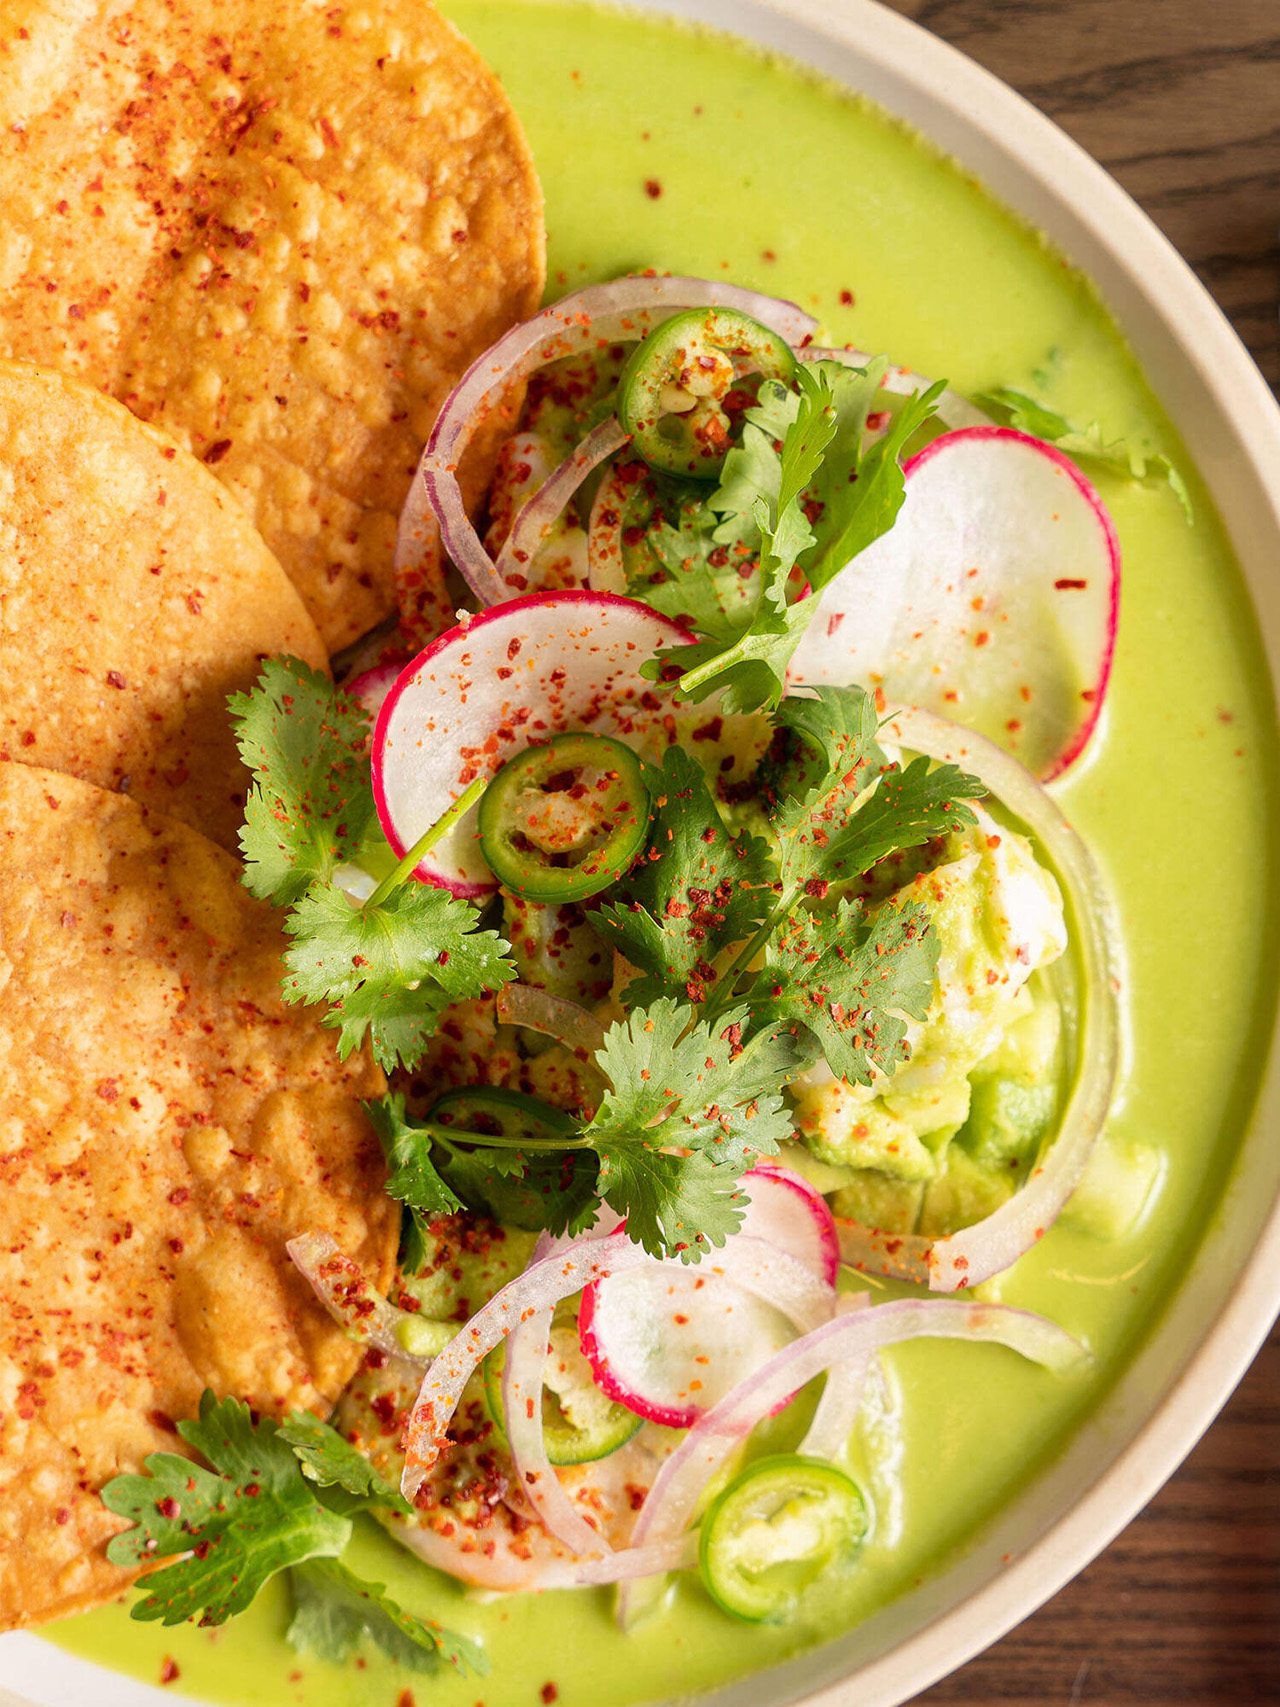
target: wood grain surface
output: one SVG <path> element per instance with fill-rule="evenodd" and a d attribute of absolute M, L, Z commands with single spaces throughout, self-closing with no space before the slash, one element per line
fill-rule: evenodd
<path fill-rule="evenodd" d="M 1273 387 L 1280 387 L 1280 0 L 888 0 L 891 5 L 951 42 L 1023 93 L 1103 163 L 1164 230 L 1217 299 Z M 1276 1332 L 1203 1442 L 1154 1502 L 1083 1575 L 988 1652 L 917 1698 L 917 1707 L 1137 1707 L 1273 1707 L 1280 1702 L 1280 1331 Z"/>

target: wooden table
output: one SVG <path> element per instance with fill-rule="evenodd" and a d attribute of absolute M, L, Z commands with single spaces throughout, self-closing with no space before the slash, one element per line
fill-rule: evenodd
<path fill-rule="evenodd" d="M 956 45 L 1031 99 L 1107 167 L 1166 232 L 1223 307 L 1270 383 L 1280 388 L 1280 0 L 889 0 L 890 4 Z M 1273 1707 L 1280 1702 L 1280 1330 L 1202 1443 L 1155 1501 L 1089 1570 L 986 1654 L 918 1698 L 918 1707 L 1131 1707 L 1138 1703 L 1206 1707 Z"/>

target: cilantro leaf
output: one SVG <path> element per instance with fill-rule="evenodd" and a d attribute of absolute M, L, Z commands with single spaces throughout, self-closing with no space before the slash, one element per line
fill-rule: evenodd
<path fill-rule="evenodd" d="M 723 823 L 700 764 L 681 748 L 672 746 L 648 778 L 655 809 L 650 839 L 651 853 L 613 893 L 619 898 L 592 914 L 594 931 L 650 976 L 627 986 L 627 1005 L 641 1005 L 666 992 L 701 1001 L 716 978 L 714 959 L 732 944 L 750 936 L 762 922 L 773 899 L 770 851 L 764 840 L 744 832 L 731 833 Z"/>
<path fill-rule="evenodd" d="M 304 1564 L 290 1573 L 295 1609 L 285 1637 L 297 1651 L 330 1663 L 347 1662 L 372 1648 L 405 1670 L 421 1674 L 437 1674 L 447 1666 L 483 1677 L 489 1670 L 488 1660 L 479 1644 L 407 1613 L 387 1595 L 384 1584 L 363 1581 L 338 1560 Z"/>
<path fill-rule="evenodd" d="M 798 558 L 815 540 L 802 500 L 837 429 L 832 390 L 824 374 L 802 365 L 797 374 L 800 402 L 783 441 L 776 495 L 760 490 L 753 500 L 753 512 L 761 541 L 761 585 L 756 611 L 748 624 L 727 648 L 713 639 L 661 653 L 660 666 L 675 665 L 684 672 L 678 689 L 682 697 L 698 701 L 715 691 L 728 712 L 778 705 L 786 689 L 786 668 L 812 615 L 811 601 L 789 602 L 787 585 Z"/>
<path fill-rule="evenodd" d="M 1038 400 L 1013 388 L 999 387 L 978 396 L 975 401 L 1005 418 L 1010 426 L 1051 444 L 1074 459 L 1096 462 L 1134 481 L 1164 480 L 1178 499 L 1189 525 L 1194 525 L 1194 509 L 1185 477 L 1165 453 L 1153 453 L 1123 438 L 1107 440 L 1097 420 L 1082 430 Z"/>
<path fill-rule="evenodd" d="M 799 411 L 800 395 L 777 381 L 767 380 L 760 386 L 756 403 L 745 413 L 741 441 L 729 450 L 724 460 L 720 483 L 706 505 L 716 518 L 713 537 L 719 545 L 741 544 L 758 551 L 760 543 L 760 530 L 755 507 L 757 498 L 762 496 L 776 505 L 781 486 L 781 446 Z"/>
<path fill-rule="evenodd" d="M 820 755 L 825 771 L 823 794 L 836 787 L 846 794 L 859 792 L 887 762 L 877 742 L 879 717 L 873 696 L 860 686 L 845 688 L 807 688 L 804 693 L 788 695 L 774 717 L 775 727 L 798 737 L 811 754 Z"/>
<path fill-rule="evenodd" d="M 396 1487 L 385 1479 L 370 1461 L 332 1427 L 308 1411 L 294 1411 L 279 1427 L 278 1433 L 289 1445 L 303 1468 L 303 1476 L 317 1488 L 340 1489 L 352 1497 L 351 1510 L 373 1505 L 409 1515 L 412 1509 Z M 332 1501 L 325 1502 L 332 1509 Z"/>
<path fill-rule="evenodd" d="M 285 954 L 284 998 L 292 1002 L 331 1002 L 337 1005 L 324 1021 L 339 1030 L 339 1054 L 344 1060 L 368 1035 L 379 1064 L 388 1069 L 399 1063 L 411 1067 L 419 1060 L 441 1011 L 451 1002 L 481 994 L 510 980 L 515 971 L 504 957 L 507 945 L 492 931 L 476 931 L 477 914 L 472 907 L 431 885 L 412 881 L 393 891 L 383 902 L 355 907 L 344 893 L 327 883 L 316 883 L 297 903 L 284 925 L 295 941 Z"/>
<path fill-rule="evenodd" d="M 696 1020 L 690 1007 L 665 997 L 608 1029 L 595 1061 L 611 1082 L 583 1137 L 600 1155 L 600 1195 L 628 1219 L 628 1230 L 655 1256 L 676 1251 L 686 1261 L 695 1260 L 709 1244 L 720 1244 L 741 1219 L 734 1180 L 760 1156 L 775 1153 L 781 1140 L 791 1135 L 791 1123 L 779 1087 L 800 1060 L 793 1038 L 782 1025 L 742 1041 L 748 1011 L 741 1007 L 715 1021 Z M 672 1148 L 693 1151 L 691 1156 L 667 1154 Z"/>
<path fill-rule="evenodd" d="M 850 459 L 851 446 L 846 446 L 844 455 L 826 458 L 815 492 L 823 507 L 815 529 L 815 551 L 805 558 L 803 569 L 815 593 L 821 590 L 863 550 L 892 527 L 905 497 L 905 480 L 900 461 L 911 438 L 932 417 L 946 384 L 941 381 L 907 400 L 883 438 L 876 441 L 863 456 Z"/>
<path fill-rule="evenodd" d="M 926 909 L 918 904 L 885 906 L 869 914 L 860 901 L 844 901 L 833 912 L 817 913 L 801 906 L 788 916 L 769 943 L 761 983 L 769 988 L 770 1012 L 801 1023 L 812 1033 L 833 1072 L 852 1083 L 871 1084 L 873 1067 L 888 1074 L 908 1055 L 904 1014 L 922 1021 L 932 998 L 937 966 L 937 946 Z"/>
<path fill-rule="evenodd" d="M 430 1153 L 430 1136 L 406 1121 L 404 1092 L 394 1092 L 377 1101 L 366 1101 L 364 1105 L 377 1134 L 390 1171 L 386 1186 L 387 1193 L 414 1211 L 429 1215 L 450 1214 L 464 1208 L 463 1202 L 442 1178 L 433 1164 Z"/>
<path fill-rule="evenodd" d="M 145 1461 L 146 1474 L 115 1477 L 100 1495 L 110 1511 L 132 1518 L 136 1526 L 112 1538 L 106 1552 L 112 1563 L 130 1568 L 173 1553 L 187 1555 L 145 1578 L 146 1597 L 132 1608 L 134 1618 L 172 1625 L 199 1615 L 202 1625 L 220 1624 L 249 1605 L 260 1587 L 280 1570 L 309 1558 L 337 1556 L 351 1537 L 351 1519 L 322 1506 L 304 1478 L 295 1453 L 271 1421 L 252 1422 L 248 1407 L 231 1397 L 219 1401 L 207 1390 L 201 1399 L 199 1420 L 179 1423 L 179 1433 L 215 1467 L 212 1471 L 172 1453 L 150 1454 Z"/>
<path fill-rule="evenodd" d="M 851 780 L 835 771 L 804 799 L 783 801 L 775 819 L 785 896 L 806 889 L 824 894 L 828 885 L 856 878 L 892 852 L 914 848 L 975 820 L 963 801 L 984 795 L 983 785 L 948 763 L 931 769 L 931 761 L 921 755 L 900 772 L 896 767 L 883 774 L 873 794 L 859 805 L 858 794 L 867 779 L 862 771 L 854 770 Z"/>
<path fill-rule="evenodd" d="M 676 525 L 665 519 L 672 505 L 656 510 L 643 536 L 659 573 L 631 575 L 628 590 L 663 613 L 692 624 L 700 632 L 729 643 L 750 617 L 757 595 L 759 575 L 748 553 L 731 554 L 725 547 L 716 545 L 713 532 L 716 517 L 705 505 L 705 491 L 695 490 L 682 494 L 675 503 Z"/>
<path fill-rule="evenodd" d="M 351 856 L 376 819 L 369 770 L 370 721 L 359 702 L 295 657 L 267 659 L 256 688 L 228 697 L 241 757 L 254 774 L 240 840 L 246 867 L 244 881 L 254 895 L 280 906 L 295 901 L 317 879 L 327 879 L 338 862 Z"/>

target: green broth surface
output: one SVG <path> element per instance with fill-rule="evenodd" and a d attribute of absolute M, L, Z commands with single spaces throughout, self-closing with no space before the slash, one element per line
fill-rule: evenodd
<path fill-rule="evenodd" d="M 1269 686 L 1251 612 L 1221 527 L 1195 478 L 1196 526 L 1189 529 L 1171 492 L 1100 479 L 1124 548 L 1123 619 L 1101 732 L 1056 795 L 1103 864 L 1117 899 L 1125 950 L 1126 1068 L 1112 1130 L 1159 1146 L 1167 1161 L 1156 1205 L 1133 1234 L 1110 1244 L 1060 1225 L 998 1285 L 1003 1300 L 1045 1312 L 1088 1343 L 1095 1357 L 1088 1375 L 1056 1378 L 995 1347 L 916 1342 L 884 1358 L 901 1441 L 871 1478 L 879 1522 L 856 1571 L 783 1628 L 746 1627 L 716 1611 L 695 1578 L 683 1581 L 668 1607 L 626 1638 L 614 1628 L 608 1591 L 556 1592 L 477 1603 L 366 1525 L 353 1562 L 411 1608 L 480 1638 L 493 1664 L 485 1680 L 398 1675 L 385 1663 L 339 1669 L 298 1657 L 283 1643 L 288 1594 L 277 1582 L 246 1615 L 218 1632 L 137 1624 L 120 1605 L 65 1623 L 49 1634 L 61 1646 L 156 1683 L 166 1657 L 178 1663 L 177 1691 L 241 1706 L 396 1707 L 403 1690 L 434 1707 L 534 1707 L 551 1683 L 561 1707 L 611 1707 L 691 1693 L 765 1666 L 858 1620 L 948 1562 L 1036 1467 L 1049 1459 L 1113 1380 L 1179 1279 L 1220 1194 L 1256 1090 L 1275 989 L 1276 734 Z M 556 0 L 448 0 L 444 8 L 498 70 L 526 124 L 547 193 L 549 295 L 640 267 L 730 279 L 794 298 L 820 316 L 826 333 L 973 392 L 998 384 L 1037 389 L 1066 414 L 1116 435 L 1135 433 L 1186 462 L 1131 354 L 1086 281 L 960 169 L 873 107 L 789 64 L 712 33 Z"/>

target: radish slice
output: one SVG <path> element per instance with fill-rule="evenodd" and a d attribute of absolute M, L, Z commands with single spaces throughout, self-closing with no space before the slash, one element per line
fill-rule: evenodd
<path fill-rule="evenodd" d="M 839 1265 L 839 1241 L 834 1218 L 824 1196 L 793 1170 L 771 1163 L 763 1163 L 743 1177 L 750 1195 L 738 1233 L 758 1237 L 788 1252 L 829 1285 L 835 1286 Z"/>
<path fill-rule="evenodd" d="M 782 1399 L 845 1360 L 865 1370 L 872 1357 L 885 1346 L 920 1337 L 940 1337 L 999 1343 L 1059 1374 L 1073 1368 L 1088 1355 L 1085 1346 L 1048 1319 L 1005 1306 L 955 1300 L 902 1300 L 842 1313 L 786 1347 L 703 1416 L 663 1466 L 645 1502 L 632 1537 L 633 1548 L 651 1547 L 679 1536 L 693 1518 L 703 1492 L 729 1455 Z M 618 1619 L 626 1628 L 634 1609 L 634 1595 L 625 1589 L 619 1598 Z"/>
<path fill-rule="evenodd" d="M 906 498 L 894 526 L 857 556 L 822 593 L 817 612 L 791 663 L 792 682 L 877 685 L 892 699 L 916 704 L 983 732 L 1045 781 L 1061 773 L 1079 756 L 1098 722 L 1111 666 L 1118 613 L 1121 552 L 1111 519 L 1091 483 L 1068 458 L 1048 444 L 1011 429 L 985 425 L 945 434 L 906 464 Z"/>
<path fill-rule="evenodd" d="M 377 665 L 345 684 L 345 691 L 360 702 L 369 715 L 371 721 L 375 721 L 388 694 L 405 667 L 405 660 L 401 660 Z"/>
<path fill-rule="evenodd" d="M 580 1342 L 598 1384 L 609 1395 L 646 1419 L 672 1427 L 688 1427 L 751 1369 L 764 1362 L 792 1338 L 801 1320 L 733 1284 L 733 1261 L 738 1238 L 758 1239 L 786 1253 L 833 1289 L 839 1268 L 839 1243 L 834 1219 L 824 1198 L 792 1170 L 764 1164 L 743 1177 L 750 1196 L 739 1231 L 724 1247 L 727 1276 L 708 1276 L 695 1269 L 656 1266 L 625 1274 L 585 1289 L 579 1315 Z"/>
<path fill-rule="evenodd" d="M 448 1427 L 468 1379 L 483 1357 L 528 1318 L 600 1280 L 643 1267 L 691 1272 L 680 1263 L 660 1264 L 622 1231 L 600 1238 L 588 1236 L 564 1248 L 555 1248 L 496 1293 L 437 1356 L 425 1377 L 405 1433 L 406 1466 L 401 1484 L 406 1497 L 411 1500 L 445 1445 Z M 738 1235 L 733 1242 L 732 1275 L 735 1282 L 754 1296 L 765 1298 L 797 1323 L 817 1323 L 830 1309 L 830 1290 L 792 1258 L 756 1239 Z M 709 1281 L 730 1271 L 718 1252 L 716 1260 L 707 1256 L 695 1272 Z"/>
<path fill-rule="evenodd" d="M 947 1292 L 978 1284 L 1007 1269 L 1051 1228 L 1081 1177 L 1112 1102 L 1121 1059 L 1117 994 L 1121 980 L 1121 961 L 1112 907 L 1103 880 L 1087 849 L 1047 792 L 1014 760 L 983 737 L 916 709 L 895 709 L 887 717 L 881 733 L 910 751 L 953 763 L 978 778 L 1029 831 L 1046 854 L 1066 894 L 1081 974 L 1081 1016 L 1077 1023 L 1075 1081 L 1057 1131 L 1025 1185 L 992 1214 L 948 1237 L 933 1239 L 914 1234 L 885 1233 L 844 1220 L 837 1222 L 843 1262 L 858 1270 L 928 1285 L 932 1291 Z"/>
<path fill-rule="evenodd" d="M 730 1281 L 699 1274 L 697 1269 L 677 1272 L 656 1267 L 622 1274 L 585 1289 L 579 1313 L 580 1344 L 598 1385 L 607 1395 L 647 1420 L 672 1428 L 687 1428 L 754 1369 L 764 1364 L 795 1336 L 785 1314 L 763 1300 L 752 1297 Z"/>
<path fill-rule="evenodd" d="M 492 775 L 513 755 L 533 742 L 569 729 L 610 734 L 656 757 L 674 737 L 670 689 L 642 678 L 639 667 L 660 649 L 691 639 L 682 627 L 637 601 L 573 589 L 509 600 L 449 630 L 406 667 L 385 700 L 375 729 L 372 763 L 374 795 L 383 832 L 400 858 L 479 775 Z M 418 866 L 416 875 L 467 898 L 494 892 L 497 884 L 478 849 L 473 807 Z"/>
<path fill-rule="evenodd" d="M 442 407 L 401 511 L 394 562 L 398 582 L 431 566 L 436 524 L 447 552 L 483 606 L 501 602 L 509 595 L 465 510 L 456 470 L 476 429 L 505 393 L 539 367 L 581 351 L 639 339 L 653 326 L 686 308 L 721 305 L 747 313 L 797 345 L 812 334 L 817 322 L 794 304 L 721 282 L 689 277 L 627 277 L 574 292 L 510 331 L 471 365 Z"/>

